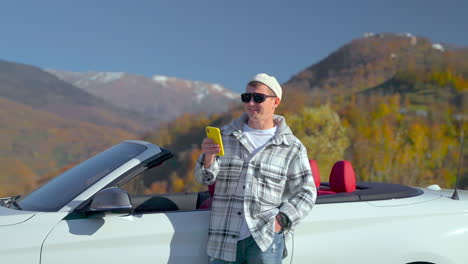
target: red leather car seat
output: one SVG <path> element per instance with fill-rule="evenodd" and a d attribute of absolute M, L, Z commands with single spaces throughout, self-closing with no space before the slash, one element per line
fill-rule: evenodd
<path fill-rule="evenodd" d="M 209 185 L 208 188 L 210 196 L 212 197 L 214 196 L 215 188 L 216 183 L 212 183 L 214 184 Z"/>
<path fill-rule="evenodd" d="M 312 174 L 316 188 L 318 189 L 320 186 L 320 175 L 319 168 L 318 168 L 316 160 L 309 160 L 309 163 L 311 168 Z"/>
<path fill-rule="evenodd" d="M 212 205 L 213 195 L 214 197 L 215 185 L 217 183 L 214 183 L 208 186 L 208 190 L 210 195 L 210 198 L 206 199 L 199 207 L 199 209 L 210 209 Z"/>
<path fill-rule="evenodd" d="M 352 192 L 356 190 L 356 179 L 354 170 L 352 164 L 348 161 L 342 160 L 344 161 L 339 161 L 335 163 L 332 169 L 329 180 L 330 190 L 338 193 L 341 192 Z"/>
<path fill-rule="evenodd" d="M 320 195 L 333 194 L 337 192 L 332 191 L 327 187 L 320 187 L 321 183 L 319 169 L 316 160 L 309 160 L 309 163 L 311 168 L 312 174 L 317 190 L 317 195 L 320 196 Z"/>

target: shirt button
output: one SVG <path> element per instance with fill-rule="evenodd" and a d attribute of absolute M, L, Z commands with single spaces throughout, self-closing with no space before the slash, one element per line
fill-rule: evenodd
<path fill-rule="evenodd" d="M 237 214 L 240 216 L 241 214 L 242 216 L 242 212 L 239 211 Z"/>
<path fill-rule="evenodd" d="M 237 238 L 237 235 L 232 235 L 232 238 L 235 238 L 233 239 Z"/>
<path fill-rule="evenodd" d="M 245 185 L 244 184 L 242 188 L 245 189 Z"/>

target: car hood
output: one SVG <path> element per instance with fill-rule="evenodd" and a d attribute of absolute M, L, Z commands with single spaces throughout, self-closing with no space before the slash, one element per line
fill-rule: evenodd
<path fill-rule="evenodd" d="M 10 209 L 5 207 L 0 206 L 0 227 L 3 226 L 13 225 L 21 223 L 26 221 L 32 218 L 36 213 L 34 212 L 23 211 Z"/>

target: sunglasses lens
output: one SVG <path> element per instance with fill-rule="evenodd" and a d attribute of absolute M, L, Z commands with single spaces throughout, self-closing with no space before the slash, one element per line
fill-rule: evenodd
<path fill-rule="evenodd" d="M 254 102 L 259 103 L 261 103 L 265 101 L 266 100 L 266 96 L 262 94 L 255 93 L 253 94 Z"/>
<path fill-rule="evenodd" d="M 245 93 L 241 94 L 241 99 L 243 103 L 249 103 L 251 100 L 252 94 L 248 93 Z"/>

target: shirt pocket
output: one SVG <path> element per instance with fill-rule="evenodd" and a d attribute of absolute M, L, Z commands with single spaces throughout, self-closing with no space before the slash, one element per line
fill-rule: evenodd
<path fill-rule="evenodd" d="M 261 164 L 259 173 L 256 178 L 257 180 L 257 195 L 259 200 L 263 203 L 271 205 L 279 206 L 281 202 L 281 198 L 284 190 L 284 186 L 286 177 L 286 169 L 274 164 Z"/>
<path fill-rule="evenodd" d="M 238 183 L 240 179 L 241 173 L 243 167 L 244 161 L 238 158 L 232 158 L 232 157 L 228 159 L 224 158 L 220 158 L 220 166 L 219 171 L 216 182 L 216 186 L 215 190 L 220 193 L 231 194 L 235 193 Z"/>

